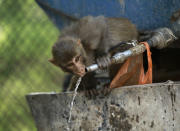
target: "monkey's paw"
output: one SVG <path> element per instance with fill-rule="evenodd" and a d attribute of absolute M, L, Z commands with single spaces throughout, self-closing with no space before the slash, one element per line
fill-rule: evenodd
<path fill-rule="evenodd" d="M 110 84 L 106 84 L 102 87 L 104 88 L 101 88 L 100 93 L 101 94 L 104 96 L 105 96 L 109 95 L 112 90 L 112 88 L 110 88 Z"/>
<path fill-rule="evenodd" d="M 90 90 L 85 90 L 85 96 L 90 99 L 95 98 L 96 98 L 97 95 L 98 97 L 99 93 L 97 89 L 88 89 Z"/>
<path fill-rule="evenodd" d="M 109 95 L 112 90 L 112 88 L 110 88 L 109 84 L 105 84 L 102 88 L 98 89 L 94 89 L 86 90 L 85 92 L 85 96 L 89 98 L 90 99 L 97 98 L 95 97 L 103 98 L 108 95 Z"/>
<path fill-rule="evenodd" d="M 105 56 L 103 57 L 97 58 L 96 60 L 98 65 L 100 69 L 104 69 L 108 67 L 110 65 L 111 61 L 109 57 L 110 56 Z"/>

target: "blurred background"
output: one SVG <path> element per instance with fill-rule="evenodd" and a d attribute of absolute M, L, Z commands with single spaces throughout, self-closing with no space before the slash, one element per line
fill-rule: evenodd
<path fill-rule="evenodd" d="M 59 34 L 58 30 L 55 26 L 48 18 L 41 8 L 36 4 L 34 0 L 0 0 L 0 131 L 36 131 L 35 125 L 28 106 L 26 102 L 25 95 L 32 92 L 52 92 L 50 91 L 61 92 L 62 78 L 63 74 L 61 70 L 49 63 L 48 60 L 51 56 L 51 48 L 53 44 L 56 40 Z"/>

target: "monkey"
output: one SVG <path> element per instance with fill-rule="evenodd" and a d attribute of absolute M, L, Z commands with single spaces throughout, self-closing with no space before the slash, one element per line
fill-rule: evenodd
<path fill-rule="evenodd" d="M 79 90 L 93 90 L 97 83 L 94 72 L 88 73 L 85 72 L 85 67 L 97 62 L 97 63 L 101 69 L 105 68 L 110 61 L 110 57 L 116 52 L 109 52 L 110 49 L 118 44 L 123 41 L 138 40 L 138 32 L 135 25 L 130 22 L 127 18 L 109 18 L 102 16 L 92 17 L 94 16 L 85 16 L 76 22 L 67 27 L 62 30 L 61 34 L 56 42 L 52 48 L 52 52 L 53 58 L 48 60 L 53 64 L 59 67 L 64 71 L 74 74 L 74 75 L 70 83 L 70 86 L 68 90 L 73 90 L 78 77 L 83 77 L 80 85 Z M 120 65 L 116 64 L 111 69 L 109 74 L 111 79 L 115 76 Z M 123 51 L 129 49 L 133 45 L 126 45 L 121 47 L 118 51 Z"/>
<path fill-rule="evenodd" d="M 73 75 L 69 73 L 70 74 L 66 74 L 64 77 L 64 79 L 62 85 L 62 92 L 66 92 L 68 88 Z"/>

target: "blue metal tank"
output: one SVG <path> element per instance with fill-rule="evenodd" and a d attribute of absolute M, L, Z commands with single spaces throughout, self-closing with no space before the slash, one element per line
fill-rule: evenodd
<path fill-rule="evenodd" d="M 53 22 L 57 25 L 59 29 L 73 21 L 74 21 L 84 16 L 91 15 L 95 16 L 102 15 L 109 17 L 125 17 L 131 20 L 138 28 L 139 29 L 154 29 L 160 27 L 170 27 L 170 19 L 173 13 L 178 10 L 180 9 L 180 0 L 36 0 L 36 1 L 43 9 L 48 15 Z"/>

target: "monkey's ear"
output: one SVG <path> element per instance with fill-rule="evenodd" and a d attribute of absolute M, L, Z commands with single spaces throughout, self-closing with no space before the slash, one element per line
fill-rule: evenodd
<path fill-rule="evenodd" d="M 57 62 L 52 58 L 48 60 L 49 62 L 57 66 Z"/>
<path fill-rule="evenodd" d="M 82 40 L 78 39 L 77 44 L 80 45 L 81 45 L 81 41 Z"/>

